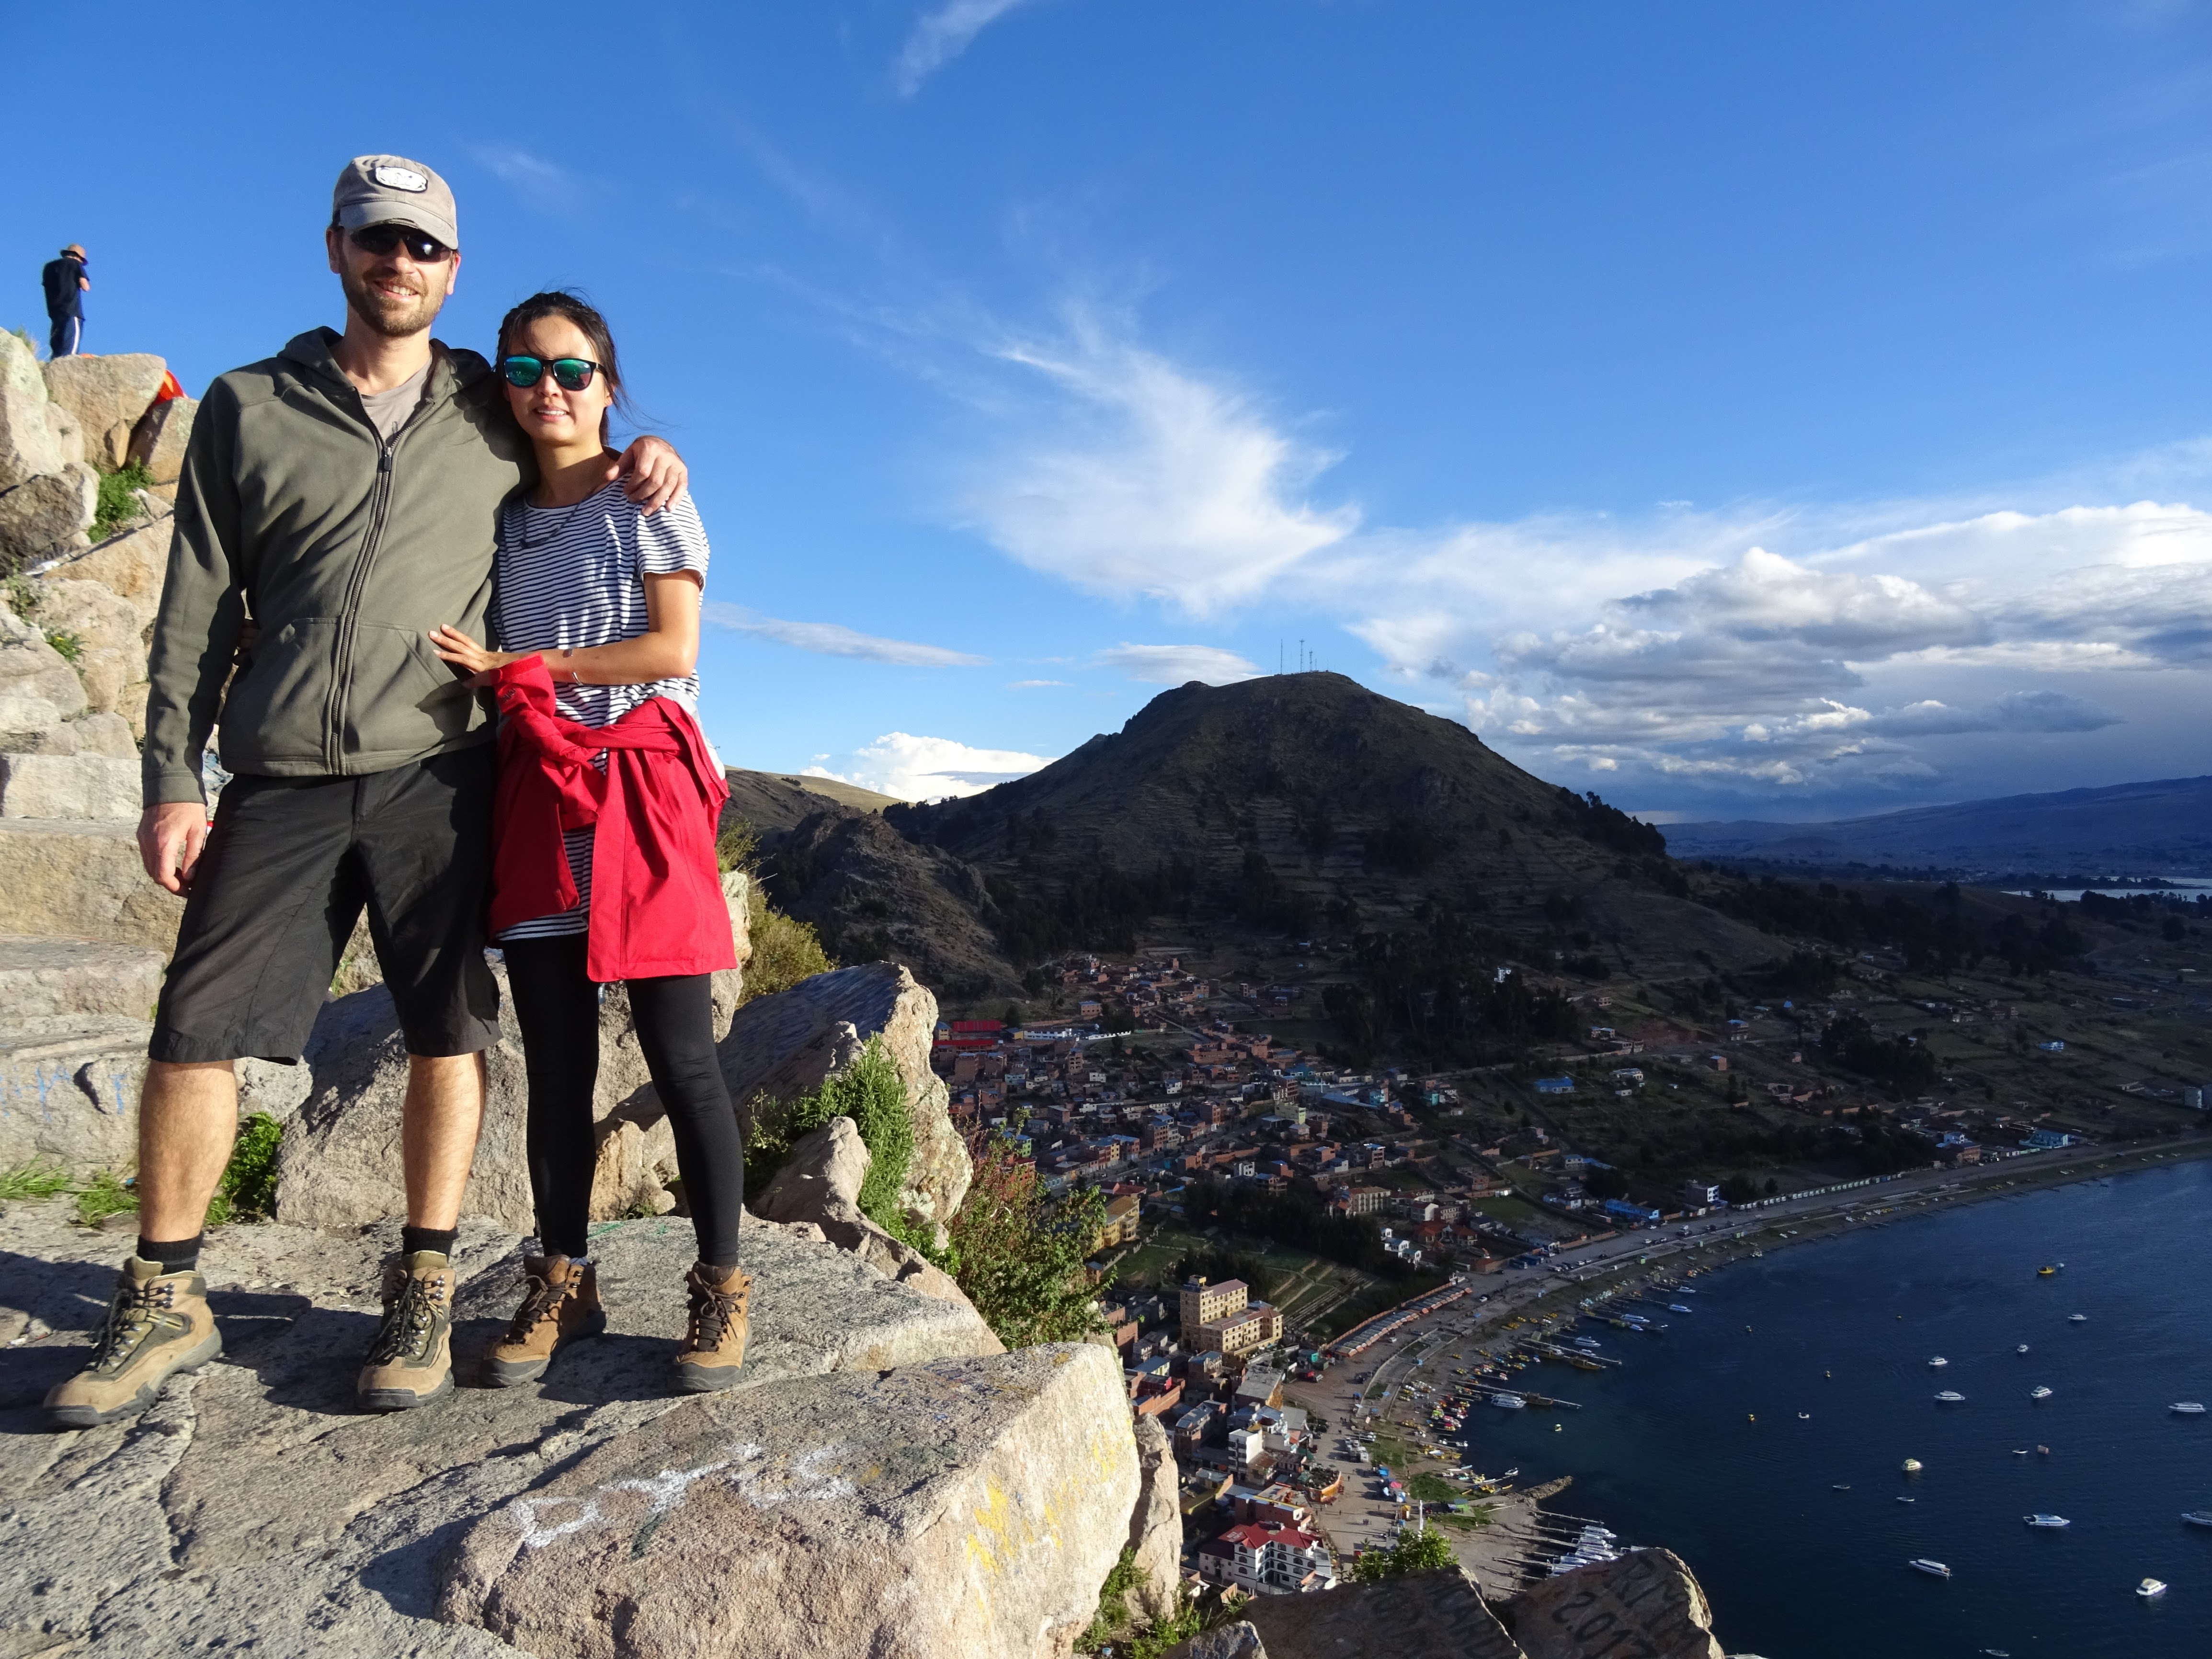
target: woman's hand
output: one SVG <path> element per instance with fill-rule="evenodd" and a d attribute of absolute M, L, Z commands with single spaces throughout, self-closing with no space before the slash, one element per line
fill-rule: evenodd
<path fill-rule="evenodd" d="M 469 684 L 482 687 L 497 670 L 520 659 L 526 653 L 501 653 L 483 648 L 465 634 L 448 625 L 441 625 L 428 635 L 441 659 L 451 665 L 466 671 L 470 675 Z"/>
<path fill-rule="evenodd" d="M 626 496 L 647 515 L 668 506 L 683 489 L 688 479 L 688 468 L 676 451 L 662 439 L 649 434 L 638 438 L 608 466 L 605 482 L 623 478 Z"/>

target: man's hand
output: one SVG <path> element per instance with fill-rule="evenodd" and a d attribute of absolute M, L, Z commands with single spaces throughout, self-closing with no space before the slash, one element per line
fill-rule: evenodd
<path fill-rule="evenodd" d="M 649 435 L 638 438 L 620 455 L 605 476 L 608 481 L 623 478 L 626 496 L 647 515 L 668 505 L 684 488 L 688 479 L 688 468 L 672 447 L 661 439 Z"/>
<path fill-rule="evenodd" d="M 204 805 L 195 802 L 163 803 L 145 809 L 137 834 L 143 862 L 150 878 L 167 891 L 181 896 L 189 892 L 195 869 L 208 836 L 208 823 Z"/>

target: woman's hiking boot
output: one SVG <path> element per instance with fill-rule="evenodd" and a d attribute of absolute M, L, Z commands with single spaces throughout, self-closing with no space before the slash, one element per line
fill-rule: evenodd
<path fill-rule="evenodd" d="M 693 1393 L 717 1391 L 734 1386 L 742 1366 L 749 1328 L 750 1276 L 736 1267 L 720 1271 L 702 1262 L 695 1264 L 685 1279 L 690 1297 L 687 1336 L 674 1361 L 675 1383 L 680 1392 Z"/>
<path fill-rule="evenodd" d="M 595 1267 L 559 1254 L 524 1258 L 526 1292 L 503 1338 L 486 1354 L 484 1380 L 493 1386 L 511 1387 L 533 1382 L 544 1374 L 555 1353 L 569 1340 L 603 1334 L 608 1322 L 597 1291 Z"/>
<path fill-rule="evenodd" d="M 393 1411 L 418 1407 L 449 1392 L 453 1386 L 451 1361 L 452 1305 L 455 1276 L 445 1253 L 424 1250 L 395 1255 L 386 1261 L 382 1287 L 384 1317 L 357 1379 L 357 1399 L 367 1410 Z"/>
<path fill-rule="evenodd" d="M 222 1341 L 206 1297 L 205 1279 L 197 1271 L 163 1273 L 161 1264 L 131 1257 L 125 1262 L 88 1364 L 81 1371 L 50 1389 L 44 1402 L 50 1421 L 56 1427 L 87 1428 L 137 1415 L 152 1404 L 168 1376 L 197 1369 L 221 1353 Z"/>

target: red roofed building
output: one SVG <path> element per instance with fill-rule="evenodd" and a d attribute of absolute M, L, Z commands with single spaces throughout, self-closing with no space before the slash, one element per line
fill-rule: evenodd
<path fill-rule="evenodd" d="M 1322 1589 L 1334 1582 L 1334 1563 L 1325 1543 L 1314 1534 L 1280 1522 L 1255 1522 L 1237 1526 L 1200 1547 L 1198 1554 L 1201 1578 L 1256 1593 L 1290 1593 Z"/>

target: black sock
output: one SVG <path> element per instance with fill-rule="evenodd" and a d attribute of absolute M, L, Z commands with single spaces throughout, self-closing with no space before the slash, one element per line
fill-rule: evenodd
<path fill-rule="evenodd" d="M 422 1251 L 434 1251 L 451 1257 L 457 1237 L 457 1229 L 441 1230 L 403 1225 L 400 1252 L 410 1255 Z"/>
<path fill-rule="evenodd" d="M 200 1234 L 185 1240 L 173 1242 L 155 1242 L 140 1235 L 135 1250 L 138 1259 L 160 1264 L 166 1273 L 193 1271 L 197 1269 L 204 1234 Z"/>

